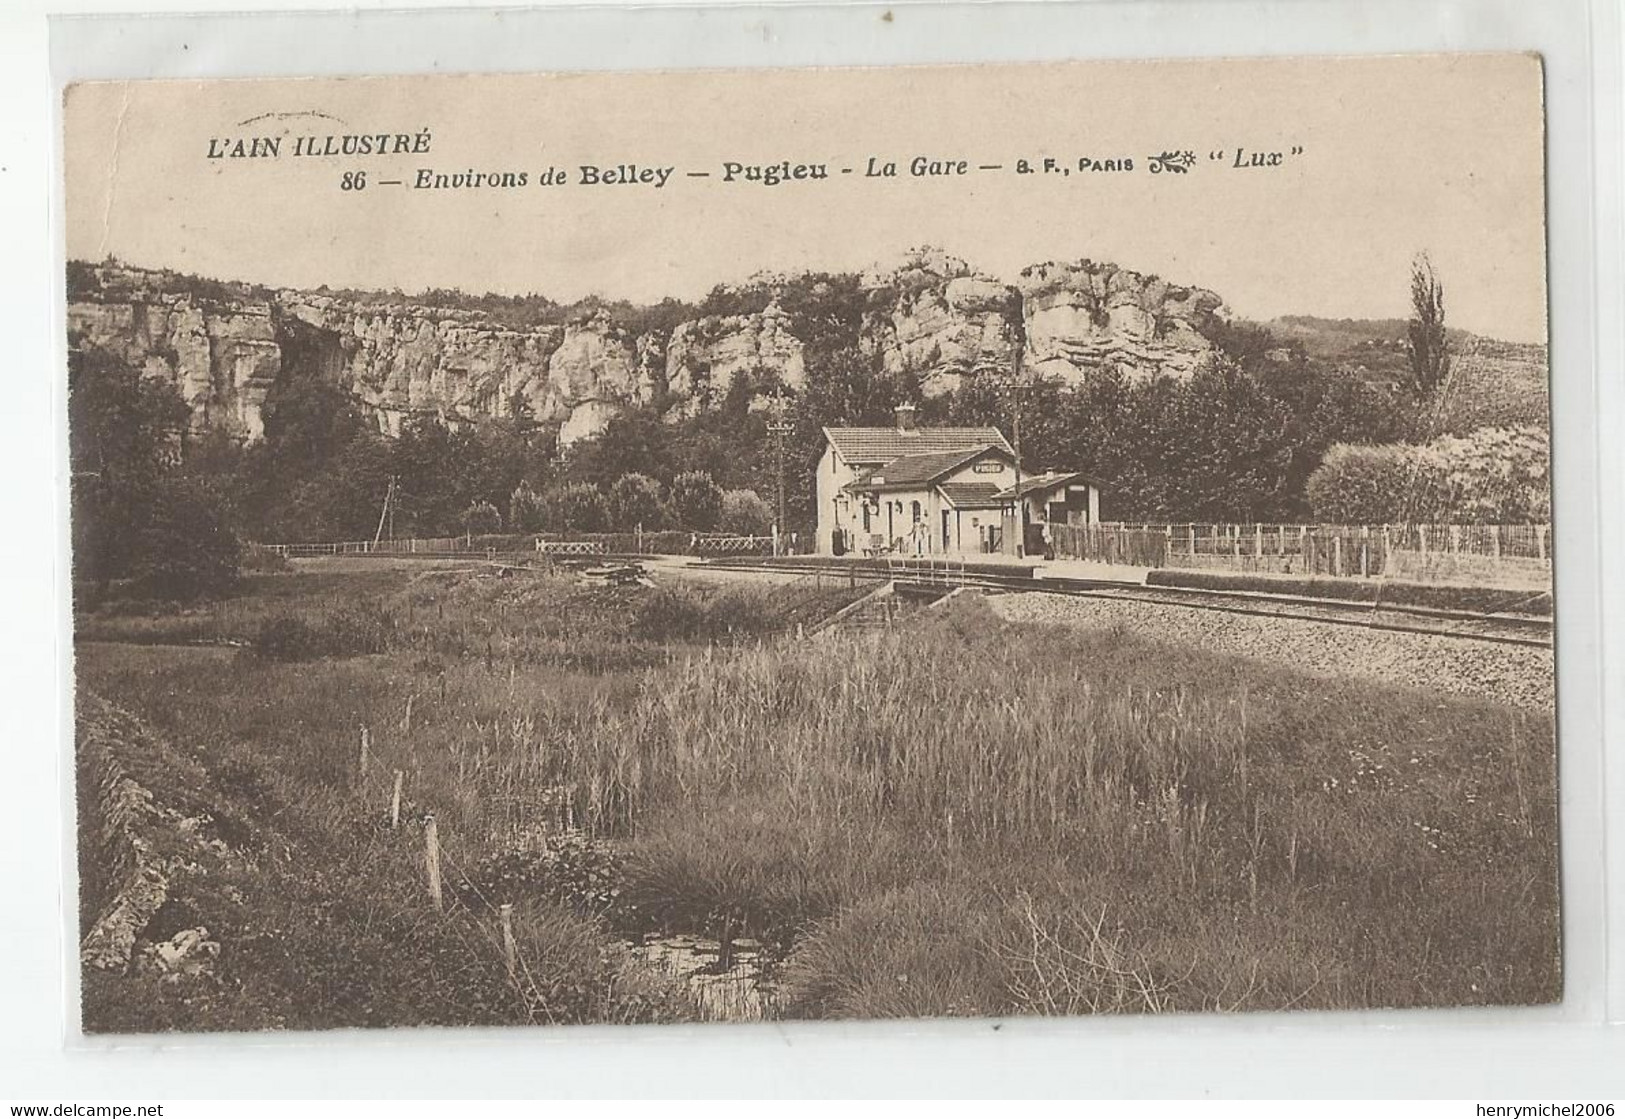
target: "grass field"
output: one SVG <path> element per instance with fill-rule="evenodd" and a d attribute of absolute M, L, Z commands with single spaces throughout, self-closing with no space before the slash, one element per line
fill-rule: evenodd
<path fill-rule="evenodd" d="M 157 932 L 199 923 L 219 934 L 218 976 L 206 988 L 129 975 L 87 983 L 87 1027 L 109 1029 L 674 1020 L 695 1014 L 682 991 L 640 972 L 621 947 L 650 932 L 759 944 L 772 959 L 777 1013 L 815 1018 L 1543 1003 L 1560 996 L 1553 726 L 1548 714 L 1400 688 L 1339 682 L 1113 633 L 1004 625 L 975 599 L 923 611 L 891 631 L 796 640 L 794 627 L 860 594 L 845 586 L 593 588 L 550 577 L 384 570 L 260 577 L 240 599 L 181 615 L 107 614 L 81 619 L 78 667 L 83 712 L 100 696 L 148 722 L 158 743 L 206 771 L 189 797 L 212 816 L 235 821 L 233 895 L 202 878 Z M 435 914 L 424 897 L 421 818 L 431 811 L 445 845 L 448 912 Z M 522 976 L 506 976 L 493 920 L 499 904 L 514 903 Z M 393 771 L 403 771 L 406 825 L 391 830 L 386 819 Z M 369 769 L 359 771 L 360 727 L 368 727 Z"/>

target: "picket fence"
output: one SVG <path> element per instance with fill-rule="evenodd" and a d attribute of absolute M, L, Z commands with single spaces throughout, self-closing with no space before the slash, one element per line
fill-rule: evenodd
<path fill-rule="evenodd" d="M 1050 530 L 1056 557 L 1136 566 L 1230 570 L 1299 575 L 1412 578 L 1424 581 L 1452 581 L 1462 579 L 1550 579 L 1552 544 L 1549 524 L 1470 525 L 1458 524 L 1350 525 L 1100 523 L 1096 525 L 1051 525 Z"/>

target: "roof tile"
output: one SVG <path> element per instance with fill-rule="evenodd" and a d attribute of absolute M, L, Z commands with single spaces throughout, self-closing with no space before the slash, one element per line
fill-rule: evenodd
<path fill-rule="evenodd" d="M 923 427 L 907 431 L 892 427 L 825 427 L 824 433 L 842 459 L 853 465 L 880 465 L 908 455 L 964 450 L 989 444 L 1011 452 L 1010 444 L 995 426 L 978 427 Z"/>
<path fill-rule="evenodd" d="M 995 483 L 981 482 L 948 482 L 938 487 L 946 498 L 957 508 L 995 507 L 1001 504 L 998 498 L 999 487 Z"/>

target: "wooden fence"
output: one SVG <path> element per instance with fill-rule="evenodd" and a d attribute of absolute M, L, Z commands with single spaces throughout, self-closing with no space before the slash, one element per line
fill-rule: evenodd
<path fill-rule="evenodd" d="M 1108 523 L 1089 526 L 1051 525 L 1056 557 L 1141 566 L 1343 577 L 1387 577 L 1419 581 L 1530 584 L 1550 581 L 1553 550 L 1549 524 L 1475 525 L 1445 524 L 1372 525 L 1196 524 L 1142 524 Z"/>
<path fill-rule="evenodd" d="M 562 555 L 623 554 L 722 555 L 774 555 L 775 540 L 771 536 L 663 531 L 617 533 L 533 534 L 476 534 L 451 537 L 317 543 L 269 544 L 261 547 L 291 559 L 336 556 L 479 555 L 533 551 Z M 795 538 L 781 538 L 781 545 L 792 546 Z"/>

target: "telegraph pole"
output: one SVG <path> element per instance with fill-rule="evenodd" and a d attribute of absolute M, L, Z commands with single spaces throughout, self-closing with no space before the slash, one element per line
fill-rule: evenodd
<path fill-rule="evenodd" d="M 391 475 L 373 542 L 375 546 L 382 537 L 387 520 L 391 541 L 394 537 L 394 499 L 397 481 L 397 476 Z"/>
<path fill-rule="evenodd" d="M 1021 470 L 1021 411 L 1023 382 L 1022 357 L 1022 347 L 1018 347 L 1015 352 L 1010 375 L 1000 378 L 1002 390 L 1008 398 L 1011 410 L 1012 440 L 1015 459 L 1014 468 L 1015 483 L 1014 490 L 1015 555 L 1019 558 L 1025 554 L 1025 532 L 1024 499 L 1020 491 L 1022 477 Z"/>
<path fill-rule="evenodd" d="M 786 488 L 784 442 L 785 436 L 793 431 L 793 425 L 785 419 L 785 407 L 782 386 L 775 393 L 774 418 L 768 423 L 767 430 L 775 436 L 777 467 L 777 517 L 775 533 L 775 555 L 781 550 L 780 541 L 785 533 L 786 505 Z"/>

